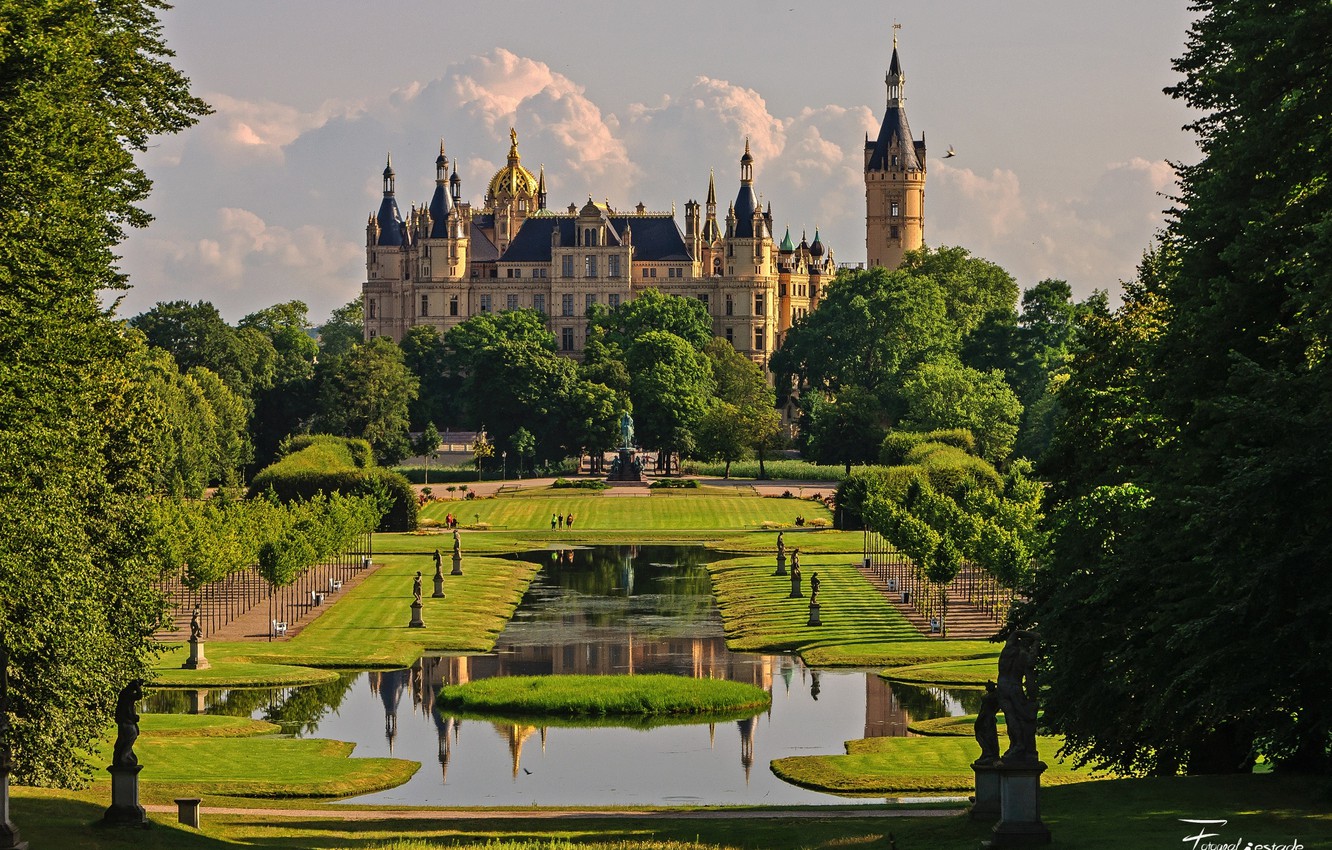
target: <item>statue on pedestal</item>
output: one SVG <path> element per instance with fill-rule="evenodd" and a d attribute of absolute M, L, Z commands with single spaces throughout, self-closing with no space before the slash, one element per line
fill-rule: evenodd
<path fill-rule="evenodd" d="M 196 643 L 201 642 L 203 635 L 203 631 L 201 623 L 201 610 L 200 606 L 197 602 L 193 610 L 190 625 L 190 641 Z"/>
<path fill-rule="evenodd" d="M 982 698 L 974 728 L 975 738 L 981 748 L 981 753 L 975 764 L 992 765 L 999 761 L 1000 751 L 997 728 L 997 714 L 1001 705 L 995 683 L 988 680 L 985 685 L 986 691 Z"/>
<path fill-rule="evenodd" d="M 1008 636 L 998 660 L 998 699 L 1005 718 L 1010 746 L 1001 759 L 1006 764 L 1039 762 L 1036 746 L 1037 690 L 1034 671 L 1036 635 L 1028 631 L 1015 629 Z"/>
<path fill-rule="evenodd" d="M 413 590 L 414 602 L 416 605 L 420 605 L 422 597 L 422 580 L 421 582 L 422 573 L 418 570 L 416 572 L 413 584 Z"/>
<path fill-rule="evenodd" d="M 138 723 L 140 718 L 136 711 L 137 704 L 143 697 L 143 682 L 139 679 L 133 679 L 119 693 L 114 715 L 117 726 L 117 736 L 113 746 L 112 767 L 133 768 L 138 766 L 137 757 L 133 750 L 133 746 L 139 735 Z"/>

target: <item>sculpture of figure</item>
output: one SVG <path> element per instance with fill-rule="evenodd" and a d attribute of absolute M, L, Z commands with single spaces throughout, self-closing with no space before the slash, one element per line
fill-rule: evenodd
<path fill-rule="evenodd" d="M 437 573 L 441 571 L 442 565 L 442 556 L 440 551 L 437 547 L 434 552 L 434 561 Z"/>
<path fill-rule="evenodd" d="M 999 696 L 994 681 L 986 681 L 986 692 L 982 697 L 974 729 L 975 738 L 981 748 L 981 753 L 976 763 L 984 765 L 992 765 L 999 761 L 1000 753 L 997 728 L 997 716 L 1000 706 Z"/>
<path fill-rule="evenodd" d="M 456 557 L 460 555 L 461 548 L 459 531 L 456 528 L 453 532 L 453 555 Z"/>
<path fill-rule="evenodd" d="M 810 605 L 816 605 L 820 586 L 821 583 L 817 572 L 814 572 L 811 577 L 810 584 Z"/>
<path fill-rule="evenodd" d="M 201 610 L 198 603 L 194 607 L 190 624 L 190 641 L 196 643 L 202 640 L 203 632 L 201 621 Z"/>
<path fill-rule="evenodd" d="M 114 716 L 117 726 L 117 736 L 113 746 L 112 767 L 134 767 L 138 765 L 137 757 L 133 751 L 133 745 L 139 734 L 139 716 L 136 712 L 136 705 L 143 697 L 143 682 L 139 679 L 133 679 L 119 693 Z"/>
<path fill-rule="evenodd" d="M 790 598 L 798 598 L 802 596 L 801 589 L 801 582 L 802 578 L 798 556 L 798 551 L 792 553 L 792 564 L 790 572 L 790 577 L 791 587 Z"/>
<path fill-rule="evenodd" d="M 622 416 L 620 422 L 620 428 L 622 440 L 621 445 L 624 448 L 629 448 L 633 446 L 634 432 L 633 419 L 629 413 L 625 412 Z"/>
<path fill-rule="evenodd" d="M 997 690 L 999 702 L 1005 717 L 1010 746 L 1001 759 L 1007 763 L 1028 763 L 1038 761 L 1035 738 L 1037 710 L 1037 690 L 1034 672 L 1036 634 L 1015 628 L 1008 636 L 998 660 L 998 679 Z"/>
<path fill-rule="evenodd" d="M 779 531 L 776 541 L 776 547 L 778 556 L 783 556 L 785 551 L 784 536 L 783 532 Z"/>
<path fill-rule="evenodd" d="M 418 569 L 414 579 L 413 588 L 414 602 L 419 605 L 422 597 L 422 573 Z"/>

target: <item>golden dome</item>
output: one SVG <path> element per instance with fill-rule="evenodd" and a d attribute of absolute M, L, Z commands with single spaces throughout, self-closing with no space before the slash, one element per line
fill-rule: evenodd
<path fill-rule="evenodd" d="M 535 196 L 537 192 L 537 179 L 520 162 L 520 156 L 517 149 L 516 130 L 510 129 L 511 145 L 506 166 L 497 171 L 490 181 L 488 189 L 488 198 L 495 199 L 506 193 L 509 197 L 528 196 Z"/>

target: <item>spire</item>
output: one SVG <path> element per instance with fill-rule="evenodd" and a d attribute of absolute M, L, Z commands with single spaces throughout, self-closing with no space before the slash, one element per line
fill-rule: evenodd
<path fill-rule="evenodd" d="M 781 242 L 779 250 L 783 253 L 791 253 L 795 250 L 791 238 L 789 224 L 786 227 L 784 238 Z"/>
<path fill-rule="evenodd" d="M 517 165 L 521 158 L 518 149 L 516 129 L 511 127 L 510 133 L 511 145 L 508 155 L 508 160 L 511 165 Z"/>
<path fill-rule="evenodd" d="M 709 187 L 706 202 L 711 212 L 715 212 L 716 201 L 715 184 L 715 172 L 710 168 Z"/>
<path fill-rule="evenodd" d="M 437 171 L 436 179 L 437 183 L 443 184 L 447 179 L 448 175 L 448 159 L 445 153 L 444 139 L 441 137 L 440 141 L 439 154 L 435 160 Z"/>
<path fill-rule="evenodd" d="M 904 172 L 923 170 L 924 164 L 923 138 L 919 152 L 913 139 L 906 115 L 904 90 L 905 78 L 898 53 L 896 29 L 900 29 L 900 24 L 894 24 L 893 50 L 889 69 L 885 79 L 887 90 L 887 106 L 882 124 L 875 141 L 865 143 L 868 156 L 866 171 L 880 172 L 890 170 Z"/>
<path fill-rule="evenodd" d="M 889 69 L 885 79 L 887 87 L 888 107 L 901 106 L 905 99 L 904 90 L 905 76 L 902 70 L 898 53 L 897 38 L 897 31 L 901 28 L 901 24 L 893 23 L 893 47 Z"/>
<path fill-rule="evenodd" d="M 378 245 L 399 246 L 403 245 L 402 232 L 402 218 L 394 196 L 395 190 L 395 173 L 392 167 L 390 152 L 383 173 L 383 199 L 376 217 L 379 228 Z"/>
<path fill-rule="evenodd" d="M 448 236 L 448 225 L 447 221 L 452 205 L 449 190 L 449 161 L 445 151 L 444 141 L 441 137 L 439 153 L 435 161 L 436 167 L 436 186 L 428 207 L 431 223 L 428 235 L 432 238 L 444 238 Z"/>
<path fill-rule="evenodd" d="M 750 146 L 748 135 L 745 140 L 745 149 L 740 161 L 741 163 L 741 178 L 742 184 L 747 184 L 752 183 L 752 173 L 753 157 L 750 152 Z"/>
<path fill-rule="evenodd" d="M 816 225 L 816 233 L 813 242 L 809 245 L 811 255 L 817 259 L 822 257 L 824 253 L 824 246 L 820 238 L 818 229 Z"/>
<path fill-rule="evenodd" d="M 383 190 L 385 197 L 390 197 L 394 194 L 395 186 L 395 174 L 391 162 L 391 152 L 387 155 L 386 166 L 382 173 L 383 177 Z"/>
<path fill-rule="evenodd" d="M 547 193 L 544 174 L 544 162 L 540 167 L 537 193 L 538 209 L 542 210 L 546 209 L 547 201 Z"/>
<path fill-rule="evenodd" d="M 762 238 L 755 233 L 753 224 L 755 212 L 761 208 L 753 188 L 753 165 L 754 159 L 750 151 L 749 138 L 746 136 L 745 149 L 740 161 L 741 185 L 733 206 L 736 223 L 735 231 L 731 236 L 743 238 Z"/>
<path fill-rule="evenodd" d="M 458 170 L 457 160 L 454 157 L 452 167 L 452 174 L 450 178 L 450 184 L 452 197 L 455 205 L 460 202 L 461 180 Z"/>

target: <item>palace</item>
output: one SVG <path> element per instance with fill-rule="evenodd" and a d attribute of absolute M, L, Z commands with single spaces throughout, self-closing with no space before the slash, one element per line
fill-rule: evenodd
<path fill-rule="evenodd" d="M 793 323 L 817 307 L 821 289 L 837 273 L 832 251 L 824 246 L 816 229 L 813 241 L 793 242 L 788 228 L 779 242 L 774 236 L 772 207 L 762 208 L 753 185 L 754 160 L 747 140 L 739 164 L 739 188 L 727 211 L 724 231 L 718 222 L 715 179 L 710 176 L 705 205 L 687 201 L 683 231 L 672 212 L 650 212 L 641 203 L 628 212 L 591 199 L 558 212 L 548 209 L 544 167 L 536 177 L 522 164 L 516 132 L 511 130 L 507 162 L 491 179 L 480 208 L 463 200 L 456 160 L 451 164 L 441 141 L 432 199 L 402 215 L 396 201 L 396 175 L 390 159 L 383 172 L 383 200 L 366 224 L 367 278 L 363 286 L 366 337 L 388 336 L 398 342 L 415 325 L 428 324 L 443 332 L 477 314 L 529 307 L 545 315 L 561 351 L 575 356 L 583 349 L 587 313 L 595 304 L 613 308 L 648 288 L 701 301 L 712 317 L 714 333 L 763 366 Z M 865 144 L 867 255 L 872 265 L 897 266 L 904 252 L 922 245 L 925 147 L 912 139 L 902 103 L 903 80 L 895 40 L 888 83 L 888 109 L 877 140 Z"/>

